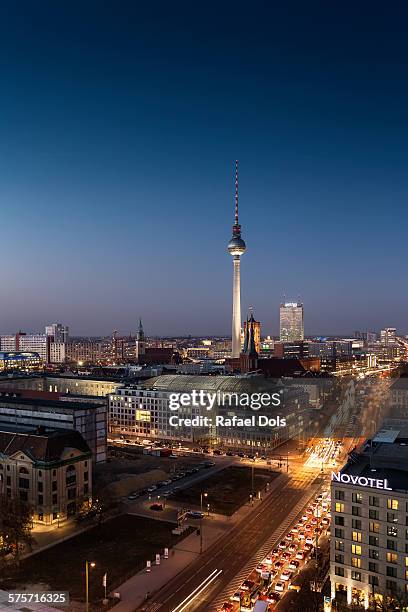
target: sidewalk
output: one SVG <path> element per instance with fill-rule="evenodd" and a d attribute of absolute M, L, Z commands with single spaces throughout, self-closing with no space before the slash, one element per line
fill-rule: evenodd
<path fill-rule="evenodd" d="M 59 528 L 51 527 L 36 526 L 32 533 L 32 535 L 35 540 L 31 551 L 23 553 L 20 557 L 22 559 L 27 558 L 72 538 L 95 527 L 98 524 L 95 522 L 91 522 L 85 525 L 78 524 L 75 520 L 63 523 Z M 105 513 L 102 522 L 108 521 L 117 514 L 113 514 Z"/>
<path fill-rule="evenodd" d="M 152 566 L 150 574 L 143 570 L 118 587 L 114 592 L 119 592 L 122 600 L 111 609 L 117 612 L 133 612 L 146 601 L 146 592 L 152 594 L 160 589 L 178 574 L 184 570 L 189 564 L 199 556 L 200 544 L 200 537 L 193 533 L 179 543 L 176 547 L 169 551 L 169 559 L 161 559 L 160 566 Z M 253 507 L 247 504 L 242 507 L 230 517 L 222 515 L 212 515 L 203 519 L 203 551 L 211 546 L 223 535 L 245 518 L 262 502 L 256 499 Z M 273 480 L 267 493 L 262 494 L 264 500 L 282 483 L 282 474 Z M 199 528 L 200 522 L 196 520 L 195 526 Z M 139 508 L 140 513 L 144 515 L 144 510 Z M 138 514 L 135 509 L 132 514 Z M 192 520 L 189 524 L 193 524 Z"/>

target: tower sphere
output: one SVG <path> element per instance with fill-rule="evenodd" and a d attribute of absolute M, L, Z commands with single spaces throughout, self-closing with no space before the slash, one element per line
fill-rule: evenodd
<path fill-rule="evenodd" d="M 229 242 L 228 245 L 228 251 L 232 256 L 241 255 L 246 252 L 246 245 L 244 240 L 239 236 L 233 236 Z"/>

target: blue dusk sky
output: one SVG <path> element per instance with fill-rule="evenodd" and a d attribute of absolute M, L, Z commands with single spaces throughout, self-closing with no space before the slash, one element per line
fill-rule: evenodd
<path fill-rule="evenodd" d="M 0 333 L 39 330 L 51 320 L 66 323 L 77 336 L 134 331 L 141 315 L 148 335 L 230 334 L 232 263 L 226 249 L 233 221 L 234 159 L 240 159 L 240 220 L 247 249 L 241 268 L 243 317 L 251 304 L 265 334 L 277 334 L 279 301 L 301 299 L 305 305 L 306 334 L 344 334 L 391 325 L 408 334 L 407 232 L 408 170 L 408 93 L 407 4 L 402 2 L 239 2 L 40 1 L 4 1 L 0 7 L 0 164 L 1 252 Z"/>

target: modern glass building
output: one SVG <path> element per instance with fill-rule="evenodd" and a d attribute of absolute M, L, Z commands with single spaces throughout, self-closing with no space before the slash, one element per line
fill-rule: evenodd
<path fill-rule="evenodd" d="M 298 302 L 289 302 L 280 304 L 280 342 L 289 342 L 300 341 L 304 339 L 304 315 L 303 304 Z"/>

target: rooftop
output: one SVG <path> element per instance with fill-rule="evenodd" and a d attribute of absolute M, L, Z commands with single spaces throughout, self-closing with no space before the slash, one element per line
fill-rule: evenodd
<path fill-rule="evenodd" d="M 380 479 L 387 479 L 389 486 L 394 490 L 408 491 L 408 441 L 402 438 L 398 438 L 393 442 L 379 442 L 367 443 L 362 453 L 353 455 L 345 466 L 341 469 L 341 473 L 361 477 Z"/>
<path fill-rule="evenodd" d="M 52 462 L 60 460 L 65 449 L 75 449 L 91 456 L 91 452 L 87 444 L 79 433 L 75 431 L 41 431 L 41 433 L 33 433 L 29 432 L 25 433 L 12 431 L 4 431 L 0 430 L 0 455 L 11 456 L 18 451 L 23 452 L 34 461 L 48 462 Z"/>
<path fill-rule="evenodd" d="M 164 375 L 152 378 L 141 384 L 141 387 L 159 391 L 182 392 L 189 392 L 195 390 L 201 390 L 215 393 L 218 391 L 228 393 L 248 393 L 272 390 L 276 388 L 276 382 L 260 377 L 230 376 L 205 376 L 183 375 Z"/>
<path fill-rule="evenodd" d="M 0 409 L 2 405 L 13 404 L 17 406 L 31 406 L 39 408 L 66 410 L 68 409 L 77 410 L 94 408 L 99 405 L 105 405 L 105 399 L 101 398 L 100 404 L 88 401 L 71 401 L 35 398 L 0 396 Z"/>

